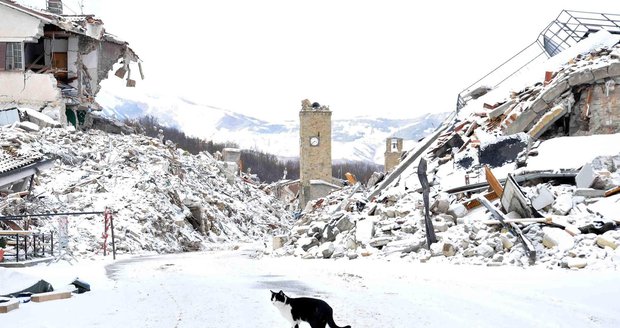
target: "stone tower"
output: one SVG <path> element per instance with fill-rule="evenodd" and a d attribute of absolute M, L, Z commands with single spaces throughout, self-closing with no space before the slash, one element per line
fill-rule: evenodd
<path fill-rule="evenodd" d="M 384 168 L 385 172 L 389 172 L 400 163 L 401 157 L 403 153 L 403 138 L 397 138 L 393 137 L 386 139 L 386 150 L 384 154 L 384 162 L 385 160 Z"/>
<path fill-rule="evenodd" d="M 318 103 L 311 103 L 307 99 L 302 101 L 302 107 L 299 113 L 300 119 L 300 182 L 301 186 L 300 193 L 300 204 L 303 208 L 308 201 L 317 198 L 318 194 L 314 191 L 310 181 L 321 180 L 330 184 L 332 180 L 331 134 L 331 112 L 328 106 L 322 106 Z"/>

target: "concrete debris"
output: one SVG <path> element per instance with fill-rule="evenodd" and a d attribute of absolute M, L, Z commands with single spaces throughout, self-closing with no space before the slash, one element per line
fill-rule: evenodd
<path fill-rule="evenodd" d="M 552 205 L 555 201 L 555 197 L 551 191 L 544 185 L 539 185 L 537 188 L 537 195 L 531 201 L 532 207 L 537 210 L 541 210 L 548 206 Z"/>
<path fill-rule="evenodd" d="M 543 241 L 543 245 L 548 248 L 552 248 L 556 247 L 562 251 L 568 251 L 574 247 L 574 238 L 570 234 L 563 230 L 558 228 L 547 227 L 543 227 L 543 234 L 544 232 Z"/>
<path fill-rule="evenodd" d="M 615 233 L 616 237 L 613 237 L 613 232 L 606 232 L 606 233 L 597 237 L 596 242 L 597 245 L 602 248 L 609 247 L 615 250 L 618 246 L 619 242 L 618 243 L 617 233 L 616 235 Z"/>
<path fill-rule="evenodd" d="M 180 149 L 164 145 L 159 140 L 139 135 L 116 135 L 97 130 L 83 132 L 73 129 L 43 128 L 36 132 L 28 132 L 16 127 L 2 127 L 0 131 L 0 140 L 20 141 L 12 145 L 15 152 L 25 154 L 47 154 L 58 159 L 53 167 L 41 173 L 36 180 L 31 194 L 37 197 L 26 198 L 23 205 L 3 208 L 1 215 L 55 212 L 103 211 L 107 206 L 113 211 L 117 253 L 123 254 L 140 254 L 148 252 L 166 253 L 201 250 L 217 247 L 228 247 L 231 243 L 261 240 L 277 248 L 287 243 L 292 217 L 283 209 L 284 205 L 258 188 L 236 178 L 233 184 L 228 184 L 222 165 L 207 153 L 192 155 Z M 68 249 L 74 256 L 87 257 L 99 252 L 102 246 L 103 216 L 68 217 Z M 58 221 L 50 219 L 40 219 L 33 223 L 37 230 L 47 232 L 57 229 Z M 3 148 L 0 152 L 4 157 L 8 148 Z"/>
<path fill-rule="evenodd" d="M 579 172 L 576 178 L 576 184 L 577 188 L 590 188 L 594 182 L 595 178 L 595 174 L 590 163 L 586 163 L 583 167 Z"/>

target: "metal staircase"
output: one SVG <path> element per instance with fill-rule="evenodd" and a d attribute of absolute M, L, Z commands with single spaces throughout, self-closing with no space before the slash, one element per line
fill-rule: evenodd
<path fill-rule="evenodd" d="M 459 93 L 456 106 L 457 112 L 466 105 L 467 101 L 475 98 L 480 94 L 479 90 L 483 87 L 493 89 L 544 55 L 549 58 L 576 44 L 591 34 L 604 29 L 611 33 L 620 35 L 620 14 L 612 14 L 563 10 L 539 35 L 536 40 L 507 60 Z"/>

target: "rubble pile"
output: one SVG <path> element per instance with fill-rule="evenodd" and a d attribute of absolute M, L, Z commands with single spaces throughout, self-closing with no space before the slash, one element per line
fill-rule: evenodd
<path fill-rule="evenodd" d="M 305 258 L 344 258 L 354 259 L 361 256 L 381 256 L 401 258 L 423 262 L 447 262 L 456 264 L 513 265 L 518 266 L 543 265 L 550 268 L 595 268 L 620 266 L 620 233 L 617 227 L 620 195 L 605 197 L 605 189 L 583 188 L 567 184 L 544 183 L 522 188 L 528 200 L 540 214 L 542 218 L 522 218 L 515 210 L 505 216 L 520 223 L 524 236 L 533 244 L 536 254 L 533 260 L 528 256 L 527 251 L 514 233 L 506 229 L 483 206 L 469 209 L 455 196 L 432 188 L 431 218 L 438 241 L 428 248 L 424 223 L 424 207 L 422 197 L 418 190 L 390 189 L 374 202 L 368 204 L 360 210 L 360 205 L 365 202 L 364 194 L 359 192 L 350 197 L 347 190 L 332 194 L 316 208 L 313 202 L 288 235 L 275 236 L 274 241 L 274 254 L 279 255 L 293 255 Z M 595 172 L 591 185 L 596 185 L 595 181 L 601 181 L 600 187 L 620 186 L 620 155 L 613 157 L 597 158 L 594 163 L 614 163 L 612 174 L 605 168 Z"/>
<path fill-rule="evenodd" d="M 114 135 L 97 130 L 81 131 L 45 128 L 37 132 L 28 132 L 16 126 L 2 128 L 0 132 L 4 150 L 22 156 L 45 154 L 56 159 L 53 168 L 41 172 L 29 197 L 11 199 L 11 206 L 4 206 L 1 215 L 46 213 L 95 212 L 108 208 L 113 211 L 116 249 L 120 253 L 156 252 L 161 253 L 201 250 L 217 243 L 260 240 L 266 236 L 283 232 L 289 227 L 292 219 L 279 202 L 252 184 L 241 180 L 208 153 L 192 155 L 169 143 L 165 145 L 159 140 L 139 135 Z M 103 215 L 68 216 L 68 246 L 74 255 L 98 252 L 102 247 L 104 227 Z M 46 219 L 30 220 L 30 225 L 38 226 L 37 230 L 58 232 L 57 217 Z"/>
<path fill-rule="evenodd" d="M 480 97 L 450 118 L 430 136 L 418 144 L 383 181 L 364 190 L 347 189 L 310 203 L 289 234 L 276 236 L 273 243 L 275 255 L 293 255 L 305 258 L 327 258 L 373 256 L 403 258 L 420 261 L 519 266 L 541 265 L 551 268 L 582 268 L 619 267 L 620 263 L 620 149 L 618 141 L 620 137 L 620 90 L 614 86 L 620 82 L 620 47 L 616 37 L 612 43 L 580 54 L 560 66 L 543 81 L 538 82 L 499 101 L 493 100 L 494 94 Z M 438 242 L 427 236 L 423 187 L 416 168 L 422 159 L 428 162 L 427 174 L 430 186 L 429 218 Z"/>

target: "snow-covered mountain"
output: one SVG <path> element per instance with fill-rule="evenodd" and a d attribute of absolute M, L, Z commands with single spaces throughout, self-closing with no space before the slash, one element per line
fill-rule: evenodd
<path fill-rule="evenodd" d="M 103 107 L 106 115 L 122 119 L 130 119 L 150 115 L 156 117 L 165 125 L 175 127 L 189 135 L 219 142 L 230 141 L 236 142 L 242 149 L 254 149 L 270 153 L 284 158 L 297 157 L 299 153 L 299 121 L 287 121 L 283 123 L 272 123 L 216 107 L 196 103 L 182 98 L 171 96 L 148 96 L 137 99 L 123 98 L 102 90 L 96 99 Z M 399 137 L 405 139 L 405 148 L 411 147 L 414 143 L 432 131 L 446 117 L 446 113 L 424 115 L 411 119 L 355 118 L 343 120 L 333 119 L 332 124 L 332 156 L 336 161 L 346 159 L 373 162 L 382 164 L 386 137 Z"/>

